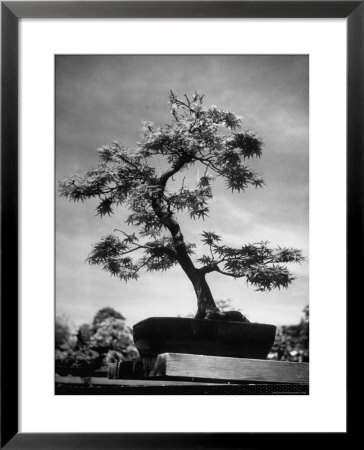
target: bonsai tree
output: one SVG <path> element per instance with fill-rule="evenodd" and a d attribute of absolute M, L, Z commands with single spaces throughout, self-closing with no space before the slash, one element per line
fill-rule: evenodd
<path fill-rule="evenodd" d="M 194 287 L 197 299 L 197 309 L 196 318 L 246 320 L 242 313 L 233 311 L 223 312 L 217 307 L 206 279 L 209 273 L 216 272 L 224 276 L 243 279 L 260 291 L 269 291 L 275 288 L 287 288 L 294 278 L 284 264 L 303 261 L 303 257 L 300 250 L 289 248 L 270 248 L 267 242 L 247 243 L 236 249 L 221 243 L 221 237 L 212 231 L 202 231 L 202 242 L 208 251 L 193 260 L 195 244 L 185 241 L 176 213 L 185 212 L 192 219 L 204 219 L 209 211 L 208 202 L 212 197 L 212 182 L 217 177 L 222 177 L 230 190 L 240 192 L 251 186 L 258 188 L 264 184 L 262 177 L 245 163 L 248 159 L 261 157 L 263 144 L 261 139 L 251 132 L 243 130 L 241 118 L 229 111 L 212 106 L 204 106 L 204 96 L 196 93 L 190 98 L 186 95 L 180 99 L 174 92 L 169 91 L 171 123 L 159 127 L 150 122 L 144 123 L 142 139 L 135 148 L 128 148 L 116 141 L 99 149 L 99 166 L 81 174 L 77 174 L 61 181 L 59 187 L 60 195 L 74 201 L 83 201 L 89 198 L 98 198 L 97 215 L 102 216 L 113 214 L 115 207 L 123 206 L 130 210 L 126 223 L 138 231 L 132 232 L 117 229 L 94 245 L 88 259 L 89 264 L 99 265 L 112 275 L 126 281 L 137 279 L 142 270 L 153 271 L 164 271 L 176 265 L 180 266 Z M 203 174 L 192 188 L 185 185 L 185 177 L 177 175 L 196 164 L 203 168 Z M 176 189 L 174 186 L 177 178 L 181 178 Z M 164 170 L 157 169 L 167 165 Z"/>

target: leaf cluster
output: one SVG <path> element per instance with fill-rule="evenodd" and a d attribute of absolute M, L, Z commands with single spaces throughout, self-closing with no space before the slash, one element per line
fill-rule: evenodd
<path fill-rule="evenodd" d="M 117 235 L 111 234 L 104 237 L 97 243 L 93 245 L 93 248 L 87 260 L 91 265 L 99 265 L 113 276 L 117 277 L 125 281 L 139 278 L 139 272 L 143 267 L 148 271 L 164 271 L 176 265 L 177 261 L 175 249 L 172 238 L 164 236 L 141 244 L 136 234 L 128 234 L 119 230 L 114 230 L 121 232 L 124 238 L 120 239 Z M 186 248 L 189 254 L 193 254 L 194 244 L 186 244 Z M 136 257 L 132 258 L 132 252 Z"/>
<path fill-rule="evenodd" d="M 214 178 L 210 173 L 224 178 L 228 187 L 239 192 L 251 185 L 258 187 L 263 185 L 263 178 L 243 162 L 247 159 L 261 156 L 263 142 L 252 132 L 242 130 L 241 118 L 233 113 L 215 106 L 208 107 L 203 104 L 204 96 L 195 93 L 190 100 L 187 96 L 180 98 L 172 91 L 168 94 L 172 123 L 161 126 L 157 126 L 150 122 L 144 123 L 142 139 L 134 149 L 125 147 L 117 141 L 99 148 L 99 163 L 97 167 L 64 179 L 59 184 L 60 195 L 73 201 L 83 201 L 89 198 L 100 199 L 95 212 L 101 216 L 112 215 L 116 206 L 124 205 L 131 211 L 126 223 L 139 228 L 142 236 L 153 237 L 162 234 L 162 225 L 153 208 L 153 199 L 158 198 L 163 207 L 171 213 L 186 210 L 193 219 L 204 218 L 208 212 L 208 200 L 212 198 L 211 182 Z M 180 171 L 196 163 L 205 166 L 206 171 L 194 187 L 190 188 L 183 185 L 175 192 L 169 192 L 166 185 L 169 178 Z M 161 175 L 153 165 L 155 157 L 164 157 L 171 167 Z"/>
<path fill-rule="evenodd" d="M 276 288 L 287 288 L 290 283 L 295 279 L 284 264 L 291 263 L 301 263 L 304 259 L 301 251 L 293 248 L 273 248 L 268 246 L 268 242 L 262 242 L 244 245 L 239 248 L 234 248 L 220 244 L 221 238 L 216 233 L 203 231 L 202 240 L 203 244 L 209 247 L 209 254 L 201 257 L 197 260 L 204 266 L 200 269 L 206 273 L 215 271 L 225 275 L 237 278 L 245 278 L 248 284 L 255 286 L 257 291 L 269 291 Z"/>

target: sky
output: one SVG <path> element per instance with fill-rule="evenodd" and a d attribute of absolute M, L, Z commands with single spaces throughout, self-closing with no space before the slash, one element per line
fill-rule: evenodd
<path fill-rule="evenodd" d="M 197 92 L 205 95 L 205 104 L 227 109 L 243 117 L 243 128 L 254 131 L 265 141 L 261 159 L 250 160 L 249 165 L 264 176 L 265 186 L 257 189 L 250 187 L 244 192 L 231 194 L 219 179 L 214 183 L 214 197 L 210 202 L 210 216 L 204 221 L 192 221 L 182 215 L 178 216 L 186 241 L 198 243 L 202 230 L 214 231 L 222 237 L 222 242 L 237 247 L 247 243 L 267 241 L 271 244 L 301 249 L 307 260 L 300 265 L 294 264 L 289 267 L 296 279 L 288 289 L 268 292 L 257 292 L 242 279 L 235 280 L 217 273 L 206 275 L 215 300 L 229 299 L 233 309 L 240 309 L 251 322 L 269 323 L 277 325 L 299 323 L 304 306 L 308 304 L 309 278 L 309 86 L 308 57 L 300 55 L 176 55 L 61 55 L 56 57 L 56 181 L 97 165 L 97 148 L 116 140 L 133 148 L 140 139 L 142 122 L 151 121 L 157 124 L 170 123 L 167 92 L 171 89 L 182 95 Z M 196 299 L 192 285 L 179 266 L 166 272 L 143 273 L 137 281 L 124 282 L 112 277 L 98 266 L 90 266 L 85 261 L 94 243 L 117 228 L 132 231 L 125 223 L 128 211 L 121 206 L 112 217 L 95 216 L 96 200 L 74 203 L 59 196 L 56 188 L 56 315 L 66 318 L 73 327 L 90 322 L 97 311 L 104 307 L 113 307 L 125 316 L 129 326 L 151 316 L 185 316 L 196 312 Z M 195 165 L 186 174 L 186 180 L 192 183 L 200 175 Z"/>

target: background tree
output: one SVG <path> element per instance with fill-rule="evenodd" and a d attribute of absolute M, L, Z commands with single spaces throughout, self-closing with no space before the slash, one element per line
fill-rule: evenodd
<path fill-rule="evenodd" d="M 209 213 L 208 200 L 212 198 L 212 183 L 215 177 L 221 177 L 225 180 L 227 188 L 237 192 L 244 191 L 248 186 L 261 187 L 264 183 L 262 177 L 245 163 L 247 159 L 261 156 L 263 143 L 253 132 L 243 130 L 241 118 L 229 111 L 212 106 L 208 107 L 203 104 L 204 96 L 196 93 L 190 98 L 186 96 L 179 98 L 172 90 L 169 94 L 169 100 L 172 123 L 157 127 L 149 121 L 144 124 L 142 140 L 135 149 L 126 148 L 116 141 L 99 149 L 99 166 L 82 174 L 77 174 L 60 182 L 59 189 L 62 196 L 75 201 L 83 201 L 89 198 L 98 198 L 97 214 L 101 216 L 112 214 L 115 207 L 125 205 L 130 211 L 126 223 L 139 231 L 133 233 L 117 230 L 101 239 L 93 248 L 88 258 L 90 264 L 100 265 L 114 276 L 126 281 L 138 278 L 141 269 L 152 271 L 163 271 L 179 264 L 193 285 L 197 299 L 197 309 L 196 318 L 225 318 L 237 320 L 246 320 L 240 312 L 220 311 L 216 305 L 206 279 L 207 274 L 214 272 L 235 278 L 243 278 L 258 290 L 263 291 L 279 288 L 287 288 L 294 278 L 284 264 L 303 261 L 301 251 L 289 248 L 270 248 L 267 242 L 245 244 L 236 249 L 221 243 L 221 237 L 212 231 L 202 231 L 202 241 L 208 252 L 193 261 L 195 244 L 186 242 L 176 216 L 177 212 L 185 212 L 193 219 L 202 219 Z M 183 177 L 178 187 L 174 189 L 173 176 L 197 163 L 204 171 L 194 187 L 188 187 Z M 168 168 L 161 172 L 156 168 L 161 158 L 167 162 Z"/>
<path fill-rule="evenodd" d="M 58 349 L 63 349 L 69 347 L 71 335 L 70 328 L 66 319 L 62 317 L 56 317 L 55 324 L 55 348 Z"/>
<path fill-rule="evenodd" d="M 78 348 L 82 348 L 84 346 L 89 346 L 91 337 L 92 337 L 93 333 L 93 328 L 91 325 L 84 323 L 86 324 L 81 325 L 78 330 L 77 333 L 77 346 Z"/>
<path fill-rule="evenodd" d="M 286 325 L 278 327 L 273 347 L 269 356 L 270 359 L 283 360 L 297 362 L 309 362 L 309 306 L 307 305 L 303 310 L 303 315 L 300 321 L 297 325 Z"/>
<path fill-rule="evenodd" d="M 125 317 L 120 313 L 114 309 L 110 307 L 106 307 L 101 309 L 95 314 L 92 324 L 94 330 L 97 330 L 100 325 L 105 319 L 109 318 L 113 318 L 123 320 L 125 320 Z"/>
<path fill-rule="evenodd" d="M 106 363 L 109 362 L 129 360 L 138 357 L 138 353 L 135 347 L 131 328 L 127 326 L 124 320 L 111 317 L 109 317 L 100 323 L 95 333 L 91 337 L 89 347 L 96 351 L 104 357 Z"/>
<path fill-rule="evenodd" d="M 58 335 L 68 337 L 65 345 L 63 345 L 64 340 L 56 339 L 56 350 L 55 359 L 56 371 L 61 374 L 73 373 L 82 374 L 88 376 L 98 370 L 107 370 L 107 366 L 109 362 L 132 360 L 137 359 L 139 355 L 133 341 L 132 332 L 131 328 L 127 326 L 124 316 L 112 308 L 108 307 L 100 310 L 95 314 L 91 324 L 84 324 L 79 327 L 76 334 L 77 338 L 74 342 L 70 339 L 71 333 L 67 324 L 67 328 L 61 327 L 66 330 L 67 334 Z M 64 325 L 64 321 L 58 319 L 57 323 Z M 57 346 L 57 342 L 63 342 Z"/>

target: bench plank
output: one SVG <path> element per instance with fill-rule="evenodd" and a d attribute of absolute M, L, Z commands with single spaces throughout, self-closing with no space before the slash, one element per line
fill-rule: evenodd
<path fill-rule="evenodd" d="M 149 377 L 184 377 L 206 379 L 214 379 L 244 381 L 288 383 L 309 383 L 309 363 L 296 363 L 281 361 L 276 361 L 212 356 L 175 353 L 164 353 L 143 361 L 144 376 Z"/>

